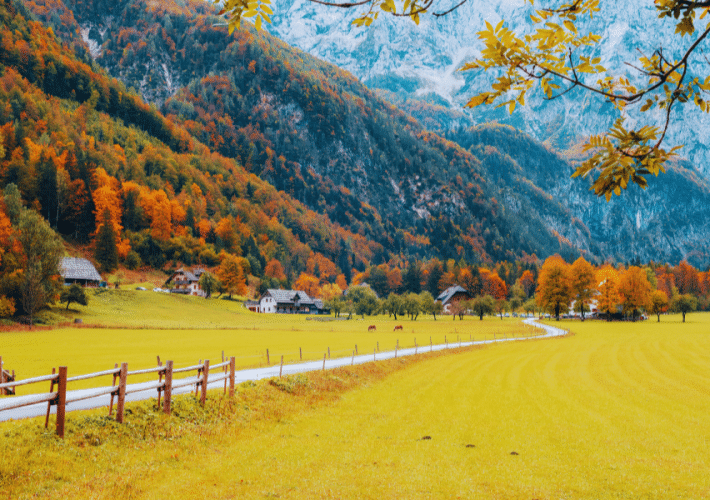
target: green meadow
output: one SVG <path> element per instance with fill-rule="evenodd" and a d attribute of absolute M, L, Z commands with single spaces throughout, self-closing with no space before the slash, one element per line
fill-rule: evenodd
<path fill-rule="evenodd" d="M 710 499 L 710 314 L 694 313 L 684 323 L 675 315 L 638 323 L 620 323 L 565 321 L 549 322 L 571 330 L 572 334 L 560 339 L 537 339 L 464 349 L 457 352 L 393 360 L 241 385 L 234 400 L 213 392 L 204 410 L 188 395 L 177 398 L 175 415 L 164 418 L 150 402 L 131 404 L 126 424 L 121 426 L 106 418 L 102 410 L 69 414 L 67 436 L 63 442 L 43 430 L 40 419 L 0 424 L 0 455 L 10 458 L 0 465 L 0 489 L 14 498 L 195 498 L 490 499 Z M 525 330 L 516 320 L 487 319 L 395 321 L 380 317 L 357 321 L 321 323 L 299 317 L 271 317 L 234 313 L 263 323 L 223 330 L 95 329 L 63 329 L 40 332 L 43 342 L 54 336 L 96 336 L 103 340 L 83 349 L 80 358 L 115 354 L 109 340 L 129 332 L 131 341 L 120 340 L 122 352 L 141 352 L 161 345 L 148 338 L 173 339 L 167 353 L 181 354 L 184 349 L 195 349 L 194 359 L 200 347 L 226 342 L 228 352 L 245 353 L 277 345 L 285 351 L 301 344 L 322 358 L 322 341 L 344 351 L 357 340 L 370 350 L 379 337 L 382 349 L 413 342 L 413 335 L 427 336 L 475 335 Z M 15 343 L 9 350 L 3 341 L 3 350 L 27 363 L 34 357 Z M 377 332 L 366 332 L 369 324 L 377 324 Z M 405 332 L 390 331 L 401 322 Z"/>

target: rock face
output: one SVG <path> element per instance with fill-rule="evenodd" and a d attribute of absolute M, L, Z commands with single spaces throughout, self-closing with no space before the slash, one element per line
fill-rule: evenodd
<path fill-rule="evenodd" d="M 338 9 L 319 6 L 306 0 L 276 2 L 272 25 L 266 28 L 288 43 L 350 71 L 370 87 L 384 89 L 404 97 L 420 98 L 434 95 L 458 110 L 474 94 L 490 87 L 496 75 L 492 72 L 457 72 L 461 64 L 479 55 L 482 46 L 475 33 L 485 28 L 486 21 L 494 25 L 503 19 L 520 34 L 530 30 L 529 14 L 533 12 L 530 3 L 523 0 L 471 0 L 450 14 L 440 18 L 424 16 L 419 26 L 408 20 L 383 15 L 368 28 L 359 28 L 349 24 L 357 15 L 356 9 Z M 666 58 L 679 59 L 692 41 L 688 36 L 682 39 L 676 35 L 673 20 L 659 20 L 651 0 L 631 0 L 626 2 L 600 2 L 600 11 L 592 19 L 580 17 L 579 26 L 582 33 L 590 31 L 602 36 L 601 47 L 587 55 L 601 58 L 603 64 L 616 75 L 625 75 L 633 81 L 639 74 L 624 63 L 637 61 L 640 51 L 650 56 L 661 44 Z M 559 149 L 566 149 L 583 137 L 605 130 L 616 117 L 610 106 L 584 92 L 574 91 L 559 99 L 547 101 L 538 93 L 526 99 L 526 105 L 510 116 L 503 109 L 479 108 L 468 113 L 475 123 L 495 121 L 512 125 Z M 710 175 L 710 150 L 707 146 L 710 133 L 708 117 L 696 108 L 686 106 L 673 114 L 675 119 L 667 137 L 667 146 L 685 145 L 682 154 L 706 176 Z M 702 54 L 698 53 L 692 58 L 693 70 L 700 75 L 707 75 L 707 64 Z M 536 9 L 548 6 L 536 3 Z M 639 115 L 632 112 L 632 122 Z"/>

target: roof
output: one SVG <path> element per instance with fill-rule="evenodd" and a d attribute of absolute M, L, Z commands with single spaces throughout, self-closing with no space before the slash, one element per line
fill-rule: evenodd
<path fill-rule="evenodd" d="M 445 290 L 438 296 L 436 300 L 440 301 L 444 305 L 448 303 L 457 293 L 463 293 L 470 296 L 468 291 L 459 285 L 455 285 L 450 287 Z"/>
<path fill-rule="evenodd" d="M 183 274 L 188 282 L 198 282 L 199 278 L 189 271 L 184 269 L 185 268 L 181 268 L 177 270 L 176 270 L 172 276 L 165 282 L 168 283 L 173 280 L 174 277 L 178 274 Z M 203 271 L 198 274 L 202 274 Z"/>
<path fill-rule="evenodd" d="M 275 299 L 278 304 L 294 304 L 297 298 L 301 305 L 310 305 L 314 304 L 314 300 L 308 296 L 305 292 L 301 291 L 288 290 L 268 289 L 264 296 L 268 295 Z"/>
<path fill-rule="evenodd" d="M 61 260 L 59 267 L 61 276 L 62 275 L 65 280 L 79 280 L 99 281 L 103 280 L 92 263 L 86 259 L 80 258 L 66 257 Z"/>

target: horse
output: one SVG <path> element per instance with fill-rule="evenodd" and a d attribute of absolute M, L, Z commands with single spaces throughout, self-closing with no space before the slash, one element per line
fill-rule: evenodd
<path fill-rule="evenodd" d="M 397 325 L 395 326 L 393 331 L 402 330 L 403 330 L 403 326 L 401 325 Z"/>
<path fill-rule="evenodd" d="M 368 328 L 368 332 L 373 330 L 376 331 L 376 326 L 374 325 L 370 325 Z"/>

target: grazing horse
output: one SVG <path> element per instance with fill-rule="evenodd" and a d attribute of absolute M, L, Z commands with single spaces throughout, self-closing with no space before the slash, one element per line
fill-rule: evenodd
<path fill-rule="evenodd" d="M 403 326 L 401 325 L 397 325 L 395 326 L 393 331 L 402 330 L 403 330 Z"/>
<path fill-rule="evenodd" d="M 370 325 L 368 328 L 368 332 L 371 331 L 375 330 L 376 332 L 376 326 L 374 325 Z"/>

